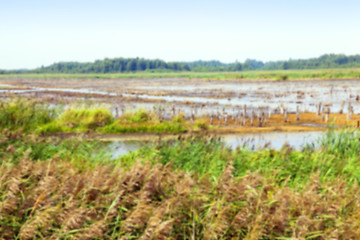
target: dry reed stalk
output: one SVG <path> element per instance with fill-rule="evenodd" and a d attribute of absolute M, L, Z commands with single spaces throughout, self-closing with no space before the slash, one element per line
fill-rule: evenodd
<path fill-rule="evenodd" d="M 89 216 L 90 214 L 90 210 L 83 207 L 78 207 L 80 208 L 74 208 L 71 212 L 71 209 L 66 215 L 61 218 L 63 218 L 63 222 L 60 224 L 69 230 L 81 228 L 85 222 L 86 221 L 90 220 Z"/>
<path fill-rule="evenodd" d="M 161 223 L 156 227 L 153 238 L 151 239 L 165 240 L 169 239 L 169 235 L 170 235 L 173 229 L 174 221 L 174 219 L 170 219 L 170 220 L 165 221 Z"/>
<path fill-rule="evenodd" d="M 221 238 L 225 235 L 224 234 L 229 227 L 229 213 L 231 209 L 231 207 L 230 206 L 225 204 L 222 200 L 218 200 L 220 201 L 215 201 L 210 208 L 205 216 L 206 222 L 204 229 L 203 238 L 206 239 L 210 239 L 208 240 Z"/>
<path fill-rule="evenodd" d="M 100 239 L 106 237 L 104 234 L 106 232 L 107 228 L 107 224 L 104 220 L 100 220 L 100 221 L 95 222 L 81 231 L 73 237 L 73 239 L 86 240 L 96 239 Z"/>
<path fill-rule="evenodd" d="M 161 178 L 163 165 L 159 164 L 157 164 L 150 170 L 148 179 L 144 184 L 141 190 L 140 201 L 149 202 L 151 202 L 156 195 L 163 195 L 160 188 L 160 184 L 162 180 Z"/>
<path fill-rule="evenodd" d="M 29 218 L 22 226 L 19 233 L 19 238 L 22 239 L 32 239 L 37 238 L 38 234 L 42 235 L 47 234 L 48 231 L 51 231 L 52 226 L 53 222 L 55 216 L 59 210 L 59 208 L 57 207 L 51 207 L 43 210 L 38 210 L 35 215 Z"/>
<path fill-rule="evenodd" d="M 147 226 L 144 232 L 140 238 L 138 239 L 143 240 L 147 240 L 154 239 L 153 235 L 157 227 L 161 223 L 165 213 L 167 209 L 167 202 L 164 203 L 166 204 L 163 204 L 160 206 L 155 210 L 154 210 L 152 215 L 147 223 Z"/>
<path fill-rule="evenodd" d="M 135 207 L 134 210 L 129 213 L 127 217 L 122 223 L 121 229 L 126 232 L 129 232 L 140 231 L 145 227 L 152 212 L 153 208 L 151 205 L 141 203 Z"/>

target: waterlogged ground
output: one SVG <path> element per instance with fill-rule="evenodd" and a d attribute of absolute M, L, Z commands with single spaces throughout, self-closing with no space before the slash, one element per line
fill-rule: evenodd
<path fill-rule="evenodd" d="M 2 79 L 0 83 L 0 93 L 3 97 L 7 93 L 43 96 L 56 99 L 60 97 L 63 99 L 83 97 L 92 99 L 96 101 L 105 101 L 111 103 L 115 107 L 139 106 L 152 107 L 157 104 L 174 104 L 184 112 L 188 112 L 190 108 L 197 108 L 197 114 L 204 114 L 225 108 L 230 113 L 244 105 L 249 107 L 267 109 L 271 111 L 276 111 L 281 103 L 290 112 L 295 112 L 298 105 L 302 111 L 316 112 L 316 104 L 328 105 L 333 113 L 342 109 L 346 112 L 347 103 L 352 102 L 355 112 L 360 110 L 360 80 L 284 81 L 220 81 L 177 79 L 114 79 L 108 80 L 104 79 L 72 80 L 50 79 Z"/>
<path fill-rule="evenodd" d="M 275 83 L 289 102 L 276 102 L 279 98 L 273 85 L 267 85 L 270 90 L 261 87 L 269 82 L 248 83 L 191 81 L 187 84 L 173 80 L 156 82 L 146 85 L 144 81 L 103 81 L 113 85 L 98 85 L 97 80 L 55 81 L 49 80 L 29 82 L 9 81 L 0 86 L 3 99 L 1 103 L 0 160 L 4 162 L 0 167 L 0 199 L 4 200 L 0 206 L 0 239 L 285 239 L 360 239 L 359 162 L 360 143 L 358 131 L 333 131 L 325 132 L 327 123 L 332 122 L 338 126 L 349 123 L 345 114 L 333 113 L 325 115 L 329 121 L 325 121 L 313 111 L 299 114 L 300 120 L 293 114 L 276 114 L 278 109 L 265 108 L 270 101 L 289 106 L 299 99 L 294 87 L 289 90 L 279 82 Z M 161 107 L 165 115 L 175 107 L 181 111 L 187 111 L 199 117 L 203 112 L 220 111 L 225 116 L 243 106 L 210 102 L 224 98 L 230 103 L 240 96 L 242 90 L 244 98 L 255 99 L 261 109 L 271 110 L 271 116 L 261 123 L 262 115 L 252 123 L 240 124 L 230 117 L 226 123 L 220 117 L 210 124 L 210 118 L 186 119 L 178 116 L 169 121 L 159 118 L 151 118 L 148 112 L 143 110 L 113 119 L 110 112 L 101 107 L 93 108 L 83 101 L 84 108 L 69 107 L 59 115 L 60 110 L 49 111 L 49 107 L 76 103 L 79 98 L 102 103 L 113 108 L 115 118 L 122 109 L 141 105 L 145 108 Z M 149 125 L 154 122 L 147 119 L 156 119 L 156 123 L 183 124 L 187 127 L 173 135 L 168 132 L 143 131 L 120 134 L 114 131 L 101 131 L 102 125 L 120 127 L 128 126 L 135 128 L 138 123 Z M 328 95 L 333 101 L 348 96 L 355 110 L 350 123 L 360 127 L 356 92 L 348 87 L 341 93 Z M 155 98 L 193 98 L 200 99 L 211 99 L 205 103 L 160 101 Z M 316 100 L 314 93 L 317 89 L 307 88 L 310 102 Z M 317 96 L 323 100 L 327 90 L 324 86 Z M 266 91 L 270 98 L 261 98 L 257 91 Z M 151 145 L 133 154 L 123 155 L 137 150 L 147 144 Z M 242 84 L 246 85 L 248 89 L 231 90 Z M 271 147 L 280 151 L 267 150 L 255 151 L 265 147 Z M 23 99 L 6 99 L 19 94 Z M 202 92 L 201 87 L 213 94 L 209 96 Z M 174 91 L 164 89 L 176 84 Z M 120 82 L 129 84 L 118 89 Z M 53 131 L 38 130 L 40 126 Z M 251 109 L 251 101 L 246 101 L 246 105 Z M 313 131 L 302 132 L 307 127 Z M 92 139 L 108 142 L 88 141 Z M 226 85 L 221 90 L 216 87 Z M 314 131 L 317 127 L 324 131 Z M 37 102 L 49 103 L 44 105 Z"/>
<path fill-rule="evenodd" d="M 71 104 L 80 99 L 107 104 L 115 117 L 120 115 L 128 109 L 144 108 L 149 110 L 162 109 L 162 113 L 165 119 L 174 114 L 184 113 L 187 118 L 193 115 L 197 118 L 208 117 L 213 114 L 219 113 L 232 115 L 241 112 L 246 104 L 248 114 L 253 110 L 266 113 L 280 113 L 280 107 L 286 108 L 289 113 L 295 113 L 298 107 L 301 113 L 306 112 L 315 113 L 318 104 L 329 107 L 331 113 L 337 113 L 341 110 L 347 114 L 349 102 L 354 111 L 354 117 L 360 112 L 360 80 L 340 80 L 266 81 L 253 81 L 235 80 L 231 81 L 186 79 L 70 79 L 1 79 L 0 84 L 0 97 L 5 98 L 14 95 L 40 99 L 54 107 L 60 103 Z M 224 135 L 224 140 L 229 146 L 234 147 L 248 143 L 253 149 L 271 142 L 271 146 L 278 149 L 286 142 L 297 148 L 302 144 L 304 136 L 313 139 L 319 136 L 319 132 L 303 133 L 264 133 L 234 134 Z M 117 150 L 120 155 L 139 148 L 141 139 L 131 143 L 122 140 Z M 298 123 L 299 126 L 322 127 L 327 125 L 318 119 L 307 123 Z M 285 131 L 304 131 L 295 129 Z M 278 129 L 271 129 L 266 132 L 272 131 Z M 282 121 L 279 117 L 276 121 Z M 335 116 L 331 119 L 340 118 Z"/>

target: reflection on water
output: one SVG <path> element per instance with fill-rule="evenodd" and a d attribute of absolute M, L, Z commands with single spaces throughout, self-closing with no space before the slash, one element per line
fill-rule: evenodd
<path fill-rule="evenodd" d="M 119 158 L 119 157 L 128 153 L 133 152 L 137 150 L 146 143 L 142 141 L 136 141 L 132 140 L 128 141 L 123 140 L 125 141 L 119 141 L 113 142 L 108 145 L 108 149 L 112 154 L 112 158 L 115 159 Z"/>
<path fill-rule="evenodd" d="M 223 135 L 222 138 L 226 146 L 228 146 L 234 149 L 239 146 L 245 146 L 249 148 L 254 150 L 263 148 L 268 147 L 279 150 L 286 144 L 287 144 L 296 149 L 299 150 L 303 147 L 308 143 L 313 143 L 322 136 L 323 136 L 325 132 L 318 131 L 314 132 L 282 132 L 260 133 L 256 133 L 236 135 L 235 134 Z"/>
<path fill-rule="evenodd" d="M 1 89 L 0 92 L 19 93 L 39 92 L 49 91 L 52 92 L 57 92 L 74 93 L 93 94 L 108 96 L 118 96 L 118 94 L 116 93 L 102 91 L 98 91 L 87 89 L 82 88 L 78 89 L 66 88 L 47 88 L 31 87 L 33 88 L 25 89 Z M 5 87 L 9 87 L 13 85 L 0 84 L 0 88 L 1 86 Z"/>
<path fill-rule="evenodd" d="M 359 107 L 358 101 L 360 89 L 360 81 L 356 80 L 324 80 L 322 81 L 300 81 L 278 82 L 233 82 L 217 84 L 201 85 L 193 85 L 179 86 L 175 85 L 167 86 L 141 86 L 136 88 L 152 91 L 164 90 L 167 91 L 179 91 L 195 93 L 209 92 L 216 96 L 217 93 L 232 92 L 240 97 L 229 97 L 230 101 L 226 98 L 215 98 L 211 99 L 203 98 L 191 98 L 193 97 L 184 98 L 186 101 L 203 102 L 207 99 L 209 103 L 218 103 L 222 105 L 242 105 L 246 104 L 249 106 L 256 107 L 260 106 L 267 107 L 274 109 L 281 103 L 285 104 L 289 111 L 295 111 L 297 105 L 301 105 L 307 111 L 315 112 L 314 105 L 320 102 L 331 107 L 331 112 L 337 112 L 341 109 L 342 101 L 346 102 L 351 101 L 354 106 Z M 162 99 L 169 101 L 178 101 L 177 97 L 165 96 L 157 96 L 154 98 L 151 96 L 142 95 L 141 98 Z"/>
<path fill-rule="evenodd" d="M 186 83 L 179 81 L 172 85 L 166 85 L 170 83 L 164 81 L 162 85 L 156 86 L 149 84 L 149 86 L 138 86 L 130 88 L 121 87 L 117 88 L 107 86 L 107 91 L 99 91 L 99 89 L 91 86 L 80 88 L 52 88 L 30 87 L 27 89 L 0 89 L 0 93 L 5 92 L 9 92 L 21 94 L 31 92 L 61 92 L 91 94 L 95 94 L 105 96 L 130 97 L 136 99 L 150 100 L 153 101 L 163 100 L 170 103 L 188 102 L 207 105 L 204 110 L 208 111 L 212 111 L 211 106 L 217 105 L 221 107 L 236 107 L 246 105 L 251 108 L 268 108 L 273 110 L 279 107 L 279 104 L 284 104 L 288 111 L 295 112 L 298 105 L 302 111 L 315 112 L 317 103 L 331 107 L 331 112 L 339 112 L 341 108 L 347 113 L 347 107 L 343 108 L 345 103 L 350 101 L 355 109 L 355 112 L 360 109 L 360 81 L 356 80 L 325 80 L 323 81 L 300 81 L 278 82 L 237 82 L 200 84 L 196 85 L 192 84 L 186 85 Z M 138 89 L 147 90 L 146 94 L 127 93 L 129 89 Z M 156 90 L 170 91 L 161 96 L 153 95 Z M 13 86 L 6 84 L 0 86 L 7 87 Z M 210 97 L 204 97 L 203 93 Z M 112 92 L 116 89 L 117 92 Z"/>
<path fill-rule="evenodd" d="M 221 135 L 221 138 L 225 145 L 233 149 L 244 146 L 249 149 L 257 150 L 266 147 L 274 149 L 279 150 L 286 144 L 294 148 L 295 149 L 299 150 L 303 147 L 308 143 L 315 143 L 316 145 L 316 140 L 323 136 L 326 132 L 316 131 L 311 132 L 282 132 L 260 133 L 238 134 L 233 134 Z M 142 140 L 118 140 L 113 142 L 108 145 L 109 151 L 112 152 L 112 158 L 116 159 L 123 155 L 137 150 L 146 144 L 149 144 L 149 139 L 144 139 Z"/>

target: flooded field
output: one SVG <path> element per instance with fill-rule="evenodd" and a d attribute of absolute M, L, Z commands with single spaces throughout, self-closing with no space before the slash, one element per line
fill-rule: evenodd
<path fill-rule="evenodd" d="M 356 80 L 302 81 L 214 81 L 175 79 L 138 79 L 98 80 L 94 79 L 84 80 L 59 80 L 55 79 L 33 80 L 11 80 L 0 80 L 0 94 L 3 96 L 9 93 L 28 95 L 44 96 L 56 99 L 70 99 L 76 97 L 91 98 L 98 101 L 105 101 L 111 103 L 114 107 L 132 104 L 136 106 L 146 102 L 150 108 L 155 104 L 175 104 L 183 111 L 187 113 L 189 108 L 197 108 L 197 114 L 205 114 L 225 108 L 226 111 L 231 112 L 236 108 L 246 105 L 250 108 L 259 108 L 274 111 L 278 110 L 281 105 L 290 112 L 295 112 L 298 106 L 301 111 L 315 112 L 318 104 L 329 107 L 332 112 L 347 111 L 346 104 L 351 103 L 355 111 L 359 110 L 360 90 L 360 81 Z"/>
<path fill-rule="evenodd" d="M 248 143 L 251 148 L 257 148 L 266 145 L 269 141 L 271 146 L 278 149 L 287 142 L 298 149 L 303 142 L 303 138 L 314 139 L 320 135 L 320 130 L 324 130 L 330 122 L 340 125 L 350 123 L 359 126 L 360 100 L 360 80 L 335 80 L 269 81 L 222 80 L 176 79 L 13 79 L 1 79 L 0 84 L 0 97 L 21 96 L 32 98 L 48 103 L 53 107 L 61 103 L 66 105 L 82 100 L 104 104 L 111 109 L 113 115 L 116 119 L 130 109 L 142 108 L 157 113 L 160 119 L 169 119 L 179 114 L 184 114 L 185 118 L 194 123 L 199 118 L 222 135 L 226 144 L 232 148 Z M 140 137 L 131 142 L 121 141 L 119 146 L 115 146 L 120 155 L 136 149 L 141 146 L 143 141 Z M 301 133 L 304 131 L 312 131 L 309 133 Z"/>

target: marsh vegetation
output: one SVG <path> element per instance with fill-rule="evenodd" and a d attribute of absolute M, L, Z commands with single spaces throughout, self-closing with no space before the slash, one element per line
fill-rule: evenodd
<path fill-rule="evenodd" d="M 345 82 L 337 88 L 326 84 L 323 90 L 307 92 L 289 90 L 288 85 L 275 85 L 287 91 L 274 93 L 274 97 L 280 97 L 285 103 L 279 103 L 273 108 L 256 105 L 180 103 L 155 104 L 138 100 L 137 94 L 149 94 L 152 87 L 164 90 L 155 95 L 167 97 L 174 86 L 161 86 L 162 80 L 144 90 L 144 80 L 120 82 L 131 85 L 126 92 L 108 92 L 114 95 L 106 95 L 108 89 L 102 89 L 92 80 L 32 80 L 24 78 L 15 80 L 8 78 L 6 82 L 16 81 L 16 88 L 4 86 L 0 109 L 0 238 L 5 239 L 248 239 L 354 239 L 360 238 L 359 223 L 360 205 L 359 196 L 360 186 L 359 157 L 360 145 L 357 124 L 359 117 L 357 113 L 358 102 L 355 90 L 349 87 L 352 82 Z M 303 130 L 317 128 L 325 131 L 323 137 L 296 149 L 286 145 L 279 149 L 265 148 L 252 150 L 244 146 L 229 148 L 214 133 L 244 130 L 254 132 Z M 98 141 L 98 136 L 123 134 L 126 133 L 153 133 L 157 139 L 130 153 L 114 158 L 106 142 Z M 55 91 L 33 91 L 35 87 L 51 87 L 63 81 L 63 85 Z M 321 104 L 313 100 L 324 96 L 333 101 L 331 107 L 338 109 L 328 112 L 330 103 Z M 81 89 L 82 84 L 87 84 L 97 91 L 94 95 Z M 259 89 L 255 91 L 250 87 L 241 91 L 254 92 L 260 98 L 266 94 Z M 300 100 L 308 103 L 308 110 L 299 111 Z M 267 88 L 266 82 L 260 82 L 258 88 Z M 202 85 L 210 92 L 215 86 Z M 222 96 L 229 97 L 233 93 L 225 91 Z M 175 136 L 169 139 L 165 138 L 165 133 Z M 337 101 L 341 98 L 346 98 L 342 104 Z M 10 94 L 11 88 L 20 90 Z M 185 93 L 173 92 L 181 97 Z M 70 83 L 72 91 L 66 89 Z M 268 95 L 269 102 L 273 96 Z"/>
<path fill-rule="evenodd" d="M 3 129 L 0 134 L 0 187 L 0 238 L 5 239 L 37 239 L 41 238 L 60 239 L 255 239 L 289 239 L 293 238 L 314 239 L 356 239 L 360 237 L 358 218 L 360 211 L 359 190 L 359 157 L 360 145 L 358 132 L 345 131 L 338 135 L 330 131 L 320 141 L 317 149 L 310 143 L 301 150 L 297 151 L 285 146 L 280 150 L 267 149 L 252 151 L 242 148 L 231 150 L 225 147 L 216 137 L 194 136 L 183 137 L 175 141 L 159 141 L 116 159 L 111 159 L 103 143 L 87 140 L 77 137 L 63 139 L 55 137 L 45 138 L 19 130 Z"/>

